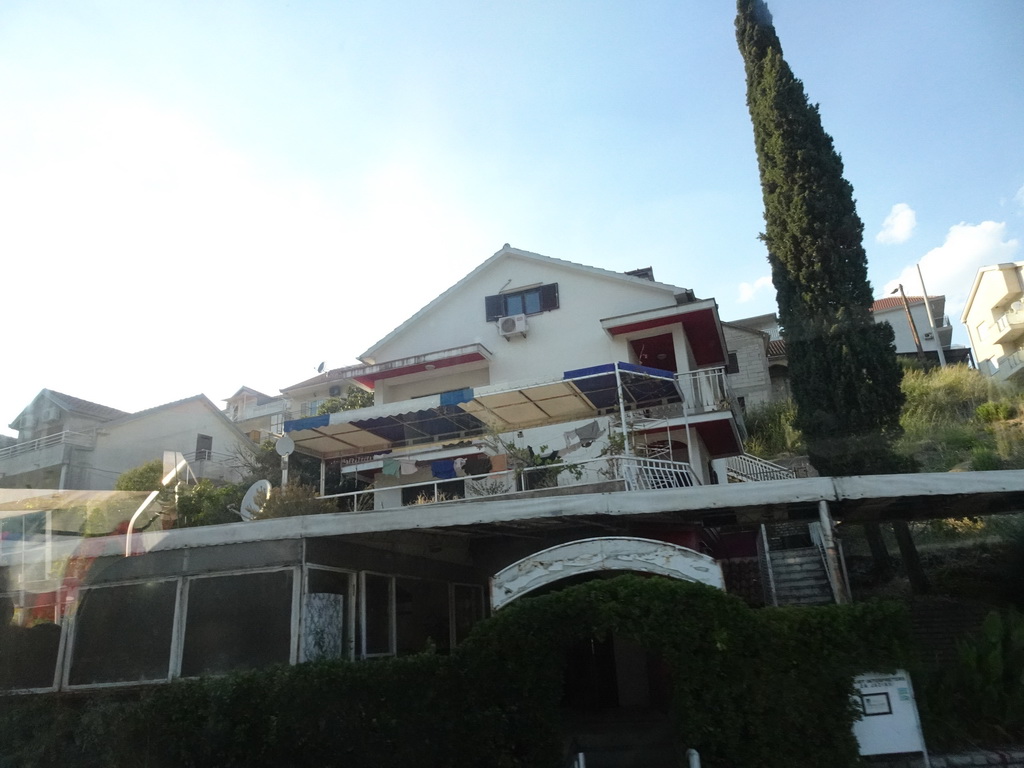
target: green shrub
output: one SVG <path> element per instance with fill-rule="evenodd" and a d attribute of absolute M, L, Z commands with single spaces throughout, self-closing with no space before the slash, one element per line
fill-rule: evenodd
<path fill-rule="evenodd" d="M 975 414 L 977 419 L 985 423 L 989 423 L 1007 420 L 1015 416 L 1016 410 L 1013 405 L 1005 401 L 988 401 L 977 406 Z"/>
<path fill-rule="evenodd" d="M 320 662 L 116 691 L 0 698 L 0 766 L 83 768 L 146 766 L 150 768 L 322 768 L 341 764 L 349 768 L 557 768 L 562 765 L 560 720 L 565 654 L 575 643 L 616 633 L 659 655 L 674 673 L 673 707 L 681 765 L 685 746 L 698 748 L 707 765 L 745 765 L 778 768 L 800 765 L 856 766 L 858 750 L 850 727 L 855 716 L 851 701 L 853 674 L 899 667 L 905 655 L 906 621 L 898 605 L 880 604 L 751 610 L 736 596 L 699 584 L 624 574 L 517 601 L 478 625 L 468 640 L 448 657 L 431 654 L 363 662 Z"/>
<path fill-rule="evenodd" d="M 990 744 L 1017 744 L 1024 738 L 1024 617 L 1014 610 L 1003 614 L 993 611 L 987 616 L 980 633 L 969 641 L 959 644 L 957 661 L 936 673 L 925 685 L 924 719 L 929 743 L 944 745 L 956 745 L 981 741 Z"/>
<path fill-rule="evenodd" d="M 970 470 L 976 471 L 997 470 L 1002 468 L 1003 463 L 998 453 L 993 449 L 981 446 L 976 446 L 972 449 Z"/>
<path fill-rule="evenodd" d="M 788 455 L 799 455 L 805 451 L 801 433 L 794 426 L 796 415 L 796 406 L 792 400 L 768 403 L 749 409 L 744 418 L 748 436 L 745 446 L 746 451 L 763 458 L 772 458 Z"/>

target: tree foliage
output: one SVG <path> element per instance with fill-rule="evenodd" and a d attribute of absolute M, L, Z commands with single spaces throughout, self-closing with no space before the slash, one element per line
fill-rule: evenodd
<path fill-rule="evenodd" d="M 374 402 L 374 393 L 350 385 L 343 397 L 331 397 L 324 401 L 317 410 L 317 415 L 360 409 L 372 406 Z"/>
<path fill-rule="evenodd" d="M 903 471 L 908 467 L 893 453 L 892 442 L 900 435 L 899 414 L 903 399 L 891 325 L 874 323 L 870 311 L 872 295 L 862 241 L 863 225 L 857 214 L 851 184 L 843 177 L 843 165 L 830 136 L 823 130 L 817 105 L 809 104 L 802 85 L 786 63 L 764 0 L 738 0 L 737 40 L 745 62 L 748 106 L 753 125 L 765 210 L 765 241 L 778 299 L 780 323 L 787 347 L 793 396 L 797 406 L 796 427 L 803 433 L 811 463 L 825 476 Z"/>
<path fill-rule="evenodd" d="M 156 459 L 126 471 L 119 475 L 115 483 L 115 491 L 146 491 L 159 490 L 161 486 L 161 481 L 164 473 L 162 460 Z"/>

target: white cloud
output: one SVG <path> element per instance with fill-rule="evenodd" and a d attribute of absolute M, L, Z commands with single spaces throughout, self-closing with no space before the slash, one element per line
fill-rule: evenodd
<path fill-rule="evenodd" d="M 961 223 L 950 228 L 943 244 L 926 253 L 919 262 L 929 295 L 946 295 L 946 312 L 956 324 L 978 269 L 984 266 L 1014 260 L 1020 246 L 1017 239 L 1006 239 L 1006 222 L 985 221 L 978 224 Z M 883 295 L 887 295 L 901 283 L 908 295 L 918 295 L 922 292 L 916 267 L 912 265 L 905 268 L 897 279 L 885 284 Z"/>
<path fill-rule="evenodd" d="M 1016 193 L 1013 199 L 1016 204 L 1024 209 L 1024 186 L 1022 186 Z"/>
<path fill-rule="evenodd" d="M 897 244 L 905 242 L 911 237 L 916 226 L 916 212 L 905 203 L 899 203 L 894 205 L 883 223 L 882 229 L 876 236 L 876 241 L 885 244 Z"/>
<path fill-rule="evenodd" d="M 750 301 L 763 289 L 772 287 L 772 281 L 770 276 L 763 276 L 750 283 L 744 282 L 739 285 L 739 303 L 746 303 Z"/>

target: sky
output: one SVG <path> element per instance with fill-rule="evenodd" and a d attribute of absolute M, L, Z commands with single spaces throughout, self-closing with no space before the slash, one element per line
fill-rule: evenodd
<path fill-rule="evenodd" d="M 342 367 L 507 243 L 517 248 L 616 271 L 652 266 L 656 278 L 716 299 L 724 321 L 776 311 L 762 232 L 763 208 L 731 0 L 556 0 L 483 3 L 478 0 L 270 1 L 3 0 L 0 9 L 0 273 L 6 319 L 0 380 L 0 434 L 43 387 L 131 412 L 202 393 L 219 405 L 243 385 L 271 394 L 314 375 L 319 364 Z M 979 266 L 1024 258 L 1024 3 L 1019 0 L 846 0 L 769 0 L 787 61 L 820 111 L 855 191 L 875 297 L 903 283 L 908 295 L 921 294 L 915 264 L 920 264 L 929 294 L 945 294 L 956 343 L 968 343 L 959 315 Z"/>

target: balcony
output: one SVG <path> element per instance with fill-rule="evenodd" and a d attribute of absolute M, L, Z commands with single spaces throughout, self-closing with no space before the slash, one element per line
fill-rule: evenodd
<path fill-rule="evenodd" d="M 389 509 L 445 502 L 474 501 L 478 502 L 516 497 L 534 497 L 693 487 L 701 484 L 688 463 L 668 461 L 634 456 L 608 456 L 576 463 L 567 462 L 429 482 L 365 488 L 359 491 L 324 496 L 323 499 L 334 499 L 342 511 L 357 512 Z"/>
<path fill-rule="evenodd" d="M 1017 382 L 1023 380 L 1022 372 L 1024 372 L 1024 347 L 1017 347 L 1013 352 L 998 359 L 996 364 L 996 368 L 991 375 L 995 381 L 1003 382 L 1010 381 Z"/>
<path fill-rule="evenodd" d="M 0 449 L 0 472 L 7 475 L 18 474 L 43 467 L 58 466 L 66 461 L 66 448 L 72 447 L 90 450 L 95 447 L 95 435 L 70 431 L 58 433 Z"/>
<path fill-rule="evenodd" d="M 998 317 L 990 327 L 990 342 L 995 343 L 1009 343 L 1024 335 L 1024 311 L 1016 311 L 1011 309 Z"/>

